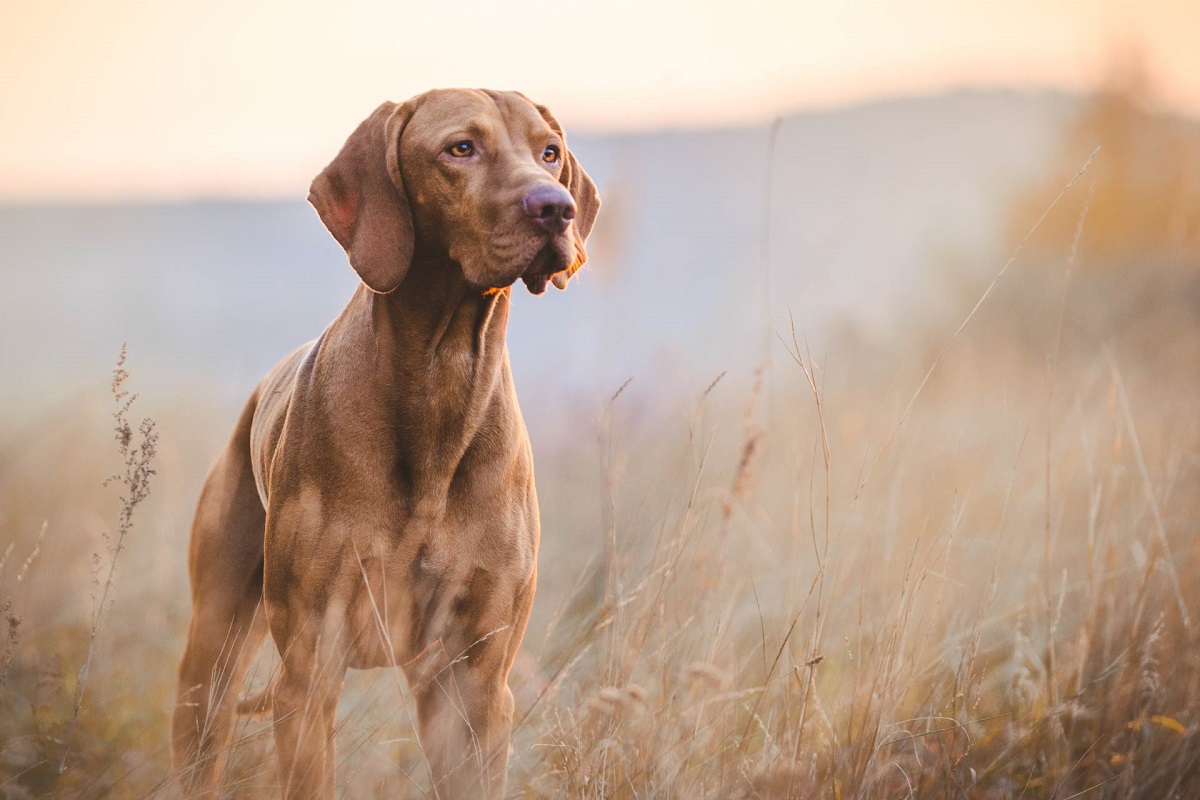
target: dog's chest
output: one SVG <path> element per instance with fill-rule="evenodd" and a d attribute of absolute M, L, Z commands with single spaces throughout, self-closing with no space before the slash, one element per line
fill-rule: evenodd
<path fill-rule="evenodd" d="M 353 645 L 351 667 L 364 668 L 406 664 L 433 648 L 459 650 L 509 624 L 516 597 L 531 578 L 536 556 L 537 520 L 528 513 L 510 513 L 482 515 L 470 522 L 455 514 L 438 519 L 411 518 L 398 527 L 379 521 L 379 532 L 354 551 L 346 594 L 350 601 L 345 616 Z"/>

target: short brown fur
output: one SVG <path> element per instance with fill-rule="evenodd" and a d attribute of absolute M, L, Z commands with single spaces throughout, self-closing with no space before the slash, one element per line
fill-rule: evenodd
<path fill-rule="evenodd" d="M 282 657 L 279 675 L 263 698 L 242 702 L 242 711 L 272 711 L 280 779 L 285 798 L 332 798 L 334 789 L 333 728 L 337 701 L 346 668 L 401 667 L 416 700 L 420 739 L 440 798 L 500 798 L 504 793 L 513 702 L 506 680 L 525 627 L 535 591 L 539 522 L 530 444 L 514 392 L 505 343 L 511 284 L 520 278 L 537 294 L 552 280 L 561 289 L 587 257 L 583 246 L 600 204 L 594 186 L 567 148 L 560 128 L 548 111 L 513 92 L 434 90 L 403 104 L 383 104 L 351 135 L 339 156 L 314 180 L 310 200 L 363 280 L 347 307 L 317 340 L 297 350 L 271 371 L 251 396 L 230 440 L 210 471 L 197 509 L 189 554 L 193 609 L 172 727 L 174 760 L 181 787 L 190 796 L 217 796 L 247 663 L 269 631 Z M 576 215 L 560 233 L 537 230 L 520 204 L 529 188 L 548 183 L 565 186 Z M 476 146 L 466 162 L 448 151 L 461 138 Z"/>

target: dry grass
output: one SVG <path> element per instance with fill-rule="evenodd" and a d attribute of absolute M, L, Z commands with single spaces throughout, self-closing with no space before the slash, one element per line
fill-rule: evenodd
<path fill-rule="evenodd" d="M 1200 521 L 1200 272 L 1169 266 L 1107 271 L 1097 264 L 1066 273 L 1061 262 L 1046 269 L 1014 268 L 948 349 L 943 349 L 960 319 L 931 318 L 885 347 L 847 344 L 817 360 L 784 331 L 789 353 L 752 379 L 725 378 L 671 407 L 635 383 L 600 407 L 593 445 L 537 443 L 544 532 L 536 613 L 512 679 L 518 705 L 509 795 L 533 798 L 1007 798 L 1194 797 L 1200 795 Z M 0 534 L 7 550 L 0 574 L 7 637 L 0 661 L 0 797 L 143 797 L 165 794 L 168 715 L 188 607 L 184 570 L 186 531 L 200 478 L 233 413 L 196 416 L 206 399 L 197 396 L 176 407 L 149 405 L 162 430 L 155 487 L 127 538 L 113 606 L 98 637 L 74 734 L 68 731 L 95 620 L 90 563 L 124 504 L 99 483 L 112 469 L 103 412 L 84 402 L 10 439 L 0 452 Z M 340 782 L 345 797 L 425 796 L 426 778 L 398 681 L 377 671 L 351 675 L 339 714 Z M 230 797 L 272 797 L 277 789 L 265 723 L 246 719 L 228 772 Z M 274 655 L 265 651 L 254 681 L 265 681 Z"/>

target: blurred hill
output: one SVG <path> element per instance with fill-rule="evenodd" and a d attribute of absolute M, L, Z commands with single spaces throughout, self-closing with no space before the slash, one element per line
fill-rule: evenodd
<path fill-rule="evenodd" d="M 926 297 L 937 294 L 942 260 L 993 269 L 1005 246 L 1007 212 L 1017 194 L 1047 175 L 1076 170 L 1080 163 L 1060 164 L 1058 142 L 1081 111 L 1081 99 L 1052 93 L 966 92 L 789 116 L 777 126 L 571 138 L 572 147 L 599 183 L 606 205 L 592 245 L 590 266 L 568 291 L 534 298 L 517 289 L 509 347 L 527 415 L 557 414 L 575 398 L 609 392 L 631 375 L 643 390 L 703 386 L 722 370 L 753 368 L 770 346 L 769 324 L 786 331 L 790 313 L 815 350 L 849 329 L 861 338 L 883 338 Z M 127 340 L 142 391 L 149 395 L 195 392 L 238 403 L 265 370 L 294 345 L 316 335 L 344 304 L 356 282 L 339 249 L 302 199 L 269 202 L 204 201 L 164 204 L 0 207 L 0 399 L 12 419 L 103 383 L 122 340 Z"/>

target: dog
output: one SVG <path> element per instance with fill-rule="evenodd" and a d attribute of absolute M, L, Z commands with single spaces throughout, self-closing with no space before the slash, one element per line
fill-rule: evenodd
<path fill-rule="evenodd" d="M 416 708 L 418 733 L 437 798 L 499 798 L 504 794 L 514 702 L 506 681 L 526 625 L 535 591 L 540 523 L 530 442 L 515 395 L 505 341 L 511 288 L 519 278 L 536 295 L 551 282 L 561 289 L 586 260 L 585 244 L 601 204 L 594 184 L 568 148 L 562 128 L 548 110 L 518 93 L 445 88 L 379 107 L 352 133 L 338 155 L 314 181 L 308 198 L 362 280 L 347 307 L 319 337 L 282 360 L 253 391 L 227 444 L 208 473 L 193 523 L 189 552 L 193 612 L 180 671 L 172 734 L 174 770 L 187 796 L 216 797 L 239 706 L 237 697 L 248 666 L 268 630 L 281 657 L 281 667 L 262 698 L 242 701 L 240 711 L 270 710 L 284 798 L 333 798 L 335 710 L 346 670 L 386 667 L 403 669 Z"/>

